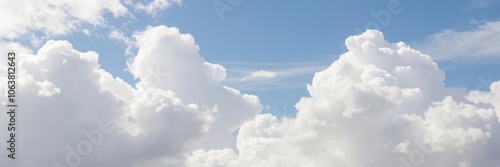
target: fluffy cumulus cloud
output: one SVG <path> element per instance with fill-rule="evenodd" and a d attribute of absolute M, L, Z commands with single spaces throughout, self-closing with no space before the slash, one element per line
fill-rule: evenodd
<path fill-rule="evenodd" d="M 141 33 L 137 33 L 135 37 L 140 48 L 137 55 L 129 65 L 130 70 L 133 75 L 139 78 L 142 82 L 136 85 L 138 87 L 155 87 L 167 90 L 172 90 L 176 96 L 188 103 L 192 103 L 204 106 L 214 106 L 218 111 L 212 115 L 216 118 L 207 133 L 197 145 L 204 148 L 215 148 L 234 147 L 234 137 L 229 133 L 238 129 L 242 122 L 250 119 L 260 112 L 262 106 L 256 96 L 243 94 L 233 88 L 222 86 L 219 83 L 226 77 L 226 70 L 223 66 L 206 62 L 199 54 L 199 48 L 195 43 L 194 38 L 188 34 L 181 34 L 177 28 L 170 28 L 163 26 L 150 27 L 145 31 Z"/>
<path fill-rule="evenodd" d="M 499 82 L 492 83 L 490 92 L 475 91 L 468 93 L 460 89 L 448 88 L 443 84 L 445 76 L 431 57 L 411 48 L 403 42 L 391 43 L 385 40 L 382 32 L 370 30 L 360 35 L 349 37 L 346 41 L 347 51 L 327 69 L 316 73 L 311 84 L 307 86 L 310 97 L 303 97 L 296 105 L 298 112 L 296 118 L 287 118 L 279 119 L 270 114 L 259 115 L 253 120 L 243 124 L 237 137 L 237 149 L 197 150 L 190 155 L 187 161 L 187 166 L 252 166 L 289 166 L 306 167 L 343 166 L 499 166 L 500 162 L 496 156 L 500 147 L 499 123 L 498 112 L 500 97 Z"/>
<path fill-rule="evenodd" d="M 39 47 L 47 40 L 56 37 L 67 35 L 76 32 L 83 33 L 87 35 L 93 35 L 100 30 L 111 30 L 110 37 L 126 44 L 130 47 L 132 41 L 123 41 L 124 38 L 120 36 L 122 32 L 118 30 L 112 25 L 108 23 L 114 19 L 125 17 L 137 22 L 135 15 L 139 13 L 144 12 L 152 16 L 157 14 L 174 5 L 181 5 L 183 0 L 148 0 L 144 1 L 122 0 L 91 0 L 83 1 L 61 0 L 41 0 L 37 1 L 25 0 L 17 1 L 0 1 L 0 22 L 5 23 L 0 28 L 0 38 L 2 41 L 23 42 L 28 42 L 35 47 Z"/>
<path fill-rule="evenodd" d="M 123 16 L 128 13 L 127 8 L 118 0 L 97 0 L 81 1 L 61 0 L 51 1 L 45 0 L 39 1 L 22 0 L 18 1 L 0 1 L 0 10 L 2 13 L 0 16 L 0 21 L 6 24 L 0 28 L 0 38 L 14 39 L 27 34 L 32 36 L 36 33 L 49 36 L 66 34 L 74 31 L 83 25 L 101 25 L 105 23 L 104 14 L 108 13 L 115 17 Z"/>
<path fill-rule="evenodd" d="M 58 36 L 80 30 L 87 25 L 107 27 L 105 15 L 132 17 L 128 8 L 153 15 L 175 4 L 182 5 L 182 0 L 152 0 L 144 2 L 109 0 L 80 2 L 61 0 L 57 1 L 32 1 L 0 2 L 1 20 L 6 25 L 0 28 L 0 51 L 4 53 L 14 50 L 17 54 L 17 97 L 19 106 L 17 114 L 17 160 L 9 160 L 4 156 L 0 158 L 3 166 L 42 166 L 63 167 L 86 166 L 157 167 L 159 166 L 222 167 L 298 166 L 302 167 L 349 166 L 498 166 L 500 145 L 499 121 L 500 115 L 500 81 L 493 83 L 488 91 L 467 91 L 446 87 L 443 82 L 446 76 L 431 57 L 411 48 L 403 42 L 391 43 L 385 40 L 381 32 L 372 30 L 345 40 L 348 51 L 326 69 L 316 73 L 311 83 L 307 86 L 310 96 L 302 98 L 296 105 L 298 112 L 295 118 L 281 118 L 268 114 L 258 114 L 263 109 L 259 99 L 222 84 L 226 77 L 226 67 L 208 62 L 199 54 L 199 47 L 191 35 L 182 33 L 175 27 L 158 26 L 135 32 L 132 39 L 114 27 L 108 37 L 128 44 L 127 55 L 133 55 L 127 62 L 128 70 L 139 83 L 132 85 L 100 68 L 98 53 L 77 51 L 68 41 L 48 41 L 35 52 L 19 43 L 9 42 L 18 39 Z M 436 58 L 475 53 L 479 56 L 492 57 L 499 53 L 495 46 L 498 26 L 498 22 L 490 22 L 471 32 L 445 31 L 433 37 L 430 44 L 439 50 L 425 50 Z M 7 95 L 7 64 L 3 58 L 0 65 L 0 94 Z M 247 79 L 276 77 L 279 72 L 259 71 L 249 74 Z M 9 139 L 7 128 L 0 128 L 0 138 Z M 2 116 L 0 124 L 7 125 L 10 119 Z M 449 41 L 460 50 L 441 41 Z M 137 47 L 137 53 L 132 53 L 130 47 Z M 231 134 L 239 129 L 237 136 Z"/>
<path fill-rule="evenodd" d="M 136 85 L 130 85 L 119 78 L 114 78 L 111 74 L 100 68 L 98 61 L 99 55 L 91 51 L 86 52 L 76 51 L 68 41 L 48 41 L 35 54 L 17 50 L 17 92 L 19 108 L 16 116 L 19 120 L 17 138 L 17 160 L 2 160 L 2 166 L 50 166 L 59 167 L 82 166 L 122 166 L 126 167 L 147 166 L 182 166 L 185 155 L 198 148 L 211 149 L 236 148 L 226 143 L 235 143 L 235 137 L 231 135 L 243 122 L 252 118 L 260 111 L 262 107 L 257 97 L 241 93 L 237 90 L 222 86 L 218 83 L 225 78 L 225 70 L 222 66 L 206 62 L 198 53 L 198 47 L 195 43 L 193 37 L 188 34 L 181 34 L 178 29 L 160 26 L 148 28 L 136 35 L 139 51 L 135 58 L 129 62 L 130 70 L 139 81 Z M 0 94 L 6 95 L 6 64 L 3 60 L 0 69 L 1 87 Z M 8 138 L 7 128 L 0 128 L 1 138 Z M 2 116 L 0 124 L 6 125 L 9 120 Z"/>

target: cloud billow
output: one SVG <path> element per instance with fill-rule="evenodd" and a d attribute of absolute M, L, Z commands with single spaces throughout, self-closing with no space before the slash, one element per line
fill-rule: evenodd
<path fill-rule="evenodd" d="M 392 43 L 385 40 L 381 32 L 373 30 L 346 39 L 346 45 L 349 51 L 343 54 L 325 70 L 317 72 L 307 88 L 310 97 L 303 97 L 296 105 L 298 112 L 295 118 L 281 118 L 268 114 L 259 114 L 263 107 L 257 96 L 244 94 L 235 89 L 222 85 L 226 77 L 226 69 L 220 65 L 207 62 L 199 53 L 199 48 L 192 35 L 180 33 L 176 27 L 156 26 L 135 33 L 134 38 L 139 51 L 127 64 L 130 72 L 139 82 L 132 86 L 101 68 L 98 62 L 99 56 L 95 51 L 83 52 L 76 50 L 68 41 L 48 41 L 35 54 L 19 49 L 18 94 L 20 102 L 19 159 L 15 161 L 6 161 L 6 166 L 30 166 L 42 164 L 46 166 L 119 166 L 127 167 L 168 166 L 228 166 L 232 167 L 259 166 L 434 166 L 494 166 L 500 164 L 495 156 L 500 148 L 499 122 L 500 110 L 500 82 L 493 82 L 489 92 L 477 91 L 468 92 L 444 86 L 445 74 L 430 56 L 421 53 L 402 42 Z M 105 134 L 99 124 L 105 120 L 114 121 L 114 130 Z M 6 66 L 2 64 L 0 69 L 1 87 L 6 87 Z M 81 143 L 92 143 L 89 153 L 81 156 Z M 98 129 L 102 135 L 88 137 L 88 133 L 97 134 Z M 75 159 L 72 150 L 79 154 L 80 158 Z M 0 128 L 0 134 L 7 134 L 6 129 Z M 7 119 L 0 119 L 0 124 L 6 124 Z M 0 94 L 6 94 L 6 89 L 0 89 Z M 236 137 L 230 134 L 239 129 Z"/>
<path fill-rule="evenodd" d="M 483 92 L 475 91 L 468 94 L 458 89 L 445 87 L 444 83 L 445 75 L 431 57 L 411 48 L 403 42 L 391 43 L 385 40 L 381 31 L 369 30 L 362 34 L 346 38 L 346 45 L 349 51 L 345 53 L 327 69 L 316 73 L 311 84 L 307 86 L 310 97 L 303 97 L 296 105 L 298 112 L 296 118 L 285 118 L 281 120 L 270 114 L 259 115 L 252 121 L 245 123 L 240 129 L 237 142 L 237 150 L 228 149 L 195 151 L 187 160 L 188 166 L 312 166 L 316 167 L 331 166 L 490 166 L 499 164 L 498 159 L 493 156 L 500 147 L 500 136 L 497 132 L 499 125 L 497 114 L 499 97 L 498 86 L 500 82 L 493 82 L 491 92 Z"/>
<path fill-rule="evenodd" d="M 19 119 L 18 146 L 18 159 L 14 161 L 2 161 L 2 165 L 13 166 L 33 166 L 33 164 L 50 166 L 182 166 L 184 157 L 190 150 L 202 148 L 209 149 L 236 148 L 231 145 L 236 139 L 231 133 L 240 127 L 243 122 L 252 119 L 263 108 L 256 96 L 241 93 L 237 90 L 219 84 L 225 77 L 224 67 L 206 62 L 198 53 L 198 48 L 190 34 L 182 34 L 175 28 L 160 26 L 146 29 L 136 35 L 139 52 L 129 64 L 131 73 L 140 81 L 135 85 L 131 85 L 103 70 L 98 62 L 99 55 L 94 51 L 84 52 L 76 51 L 68 41 L 48 41 L 34 54 L 18 52 L 18 75 Z M 1 87 L 6 87 L 7 70 L 5 65 L 0 65 Z M 104 133 L 99 126 L 107 120 L 113 121 L 113 131 Z M 0 134 L 8 134 L 5 128 L 1 128 Z M 1 119 L 0 124 L 7 124 L 8 119 Z M 0 94 L 6 94 L 6 89 L 0 89 Z M 159 72 L 167 74 L 155 76 Z"/>

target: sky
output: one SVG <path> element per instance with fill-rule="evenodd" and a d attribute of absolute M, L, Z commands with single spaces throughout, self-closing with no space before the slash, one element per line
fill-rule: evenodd
<path fill-rule="evenodd" d="M 216 1 L 197 2 L 193 1 L 184 1 L 152 14 L 145 12 L 138 12 L 132 17 L 123 17 L 115 18 L 111 15 L 103 14 L 112 28 L 95 28 L 96 33 L 89 35 L 78 31 L 53 38 L 67 40 L 74 44 L 76 49 L 84 51 L 93 50 L 102 55 L 99 61 L 103 68 L 130 83 L 137 83 L 129 73 L 125 71 L 127 56 L 123 56 L 128 45 L 108 37 L 112 30 L 117 30 L 129 39 L 133 37 L 133 33 L 148 26 L 166 25 L 179 28 L 181 32 L 193 35 L 200 48 L 200 54 L 208 61 L 223 65 L 230 70 L 226 84 L 252 94 L 262 95 L 261 99 L 265 105 L 277 108 L 292 108 L 301 96 L 306 96 L 305 86 L 316 72 L 328 66 L 345 51 L 344 40 L 349 36 L 359 34 L 366 29 L 376 28 L 382 30 L 388 40 L 394 42 L 403 41 L 419 49 L 430 42 L 427 39 L 446 30 L 461 32 L 476 30 L 486 22 L 498 21 L 497 1 L 459 1 L 452 4 L 448 2 L 434 2 L 402 0 L 395 2 L 399 11 L 388 16 L 376 14 L 386 12 L 391 1 L 378 2 L 352 1 L 303 3 L 267 2 L 247 2 L 243 0 L 240 4 L 218 13 L 214 5 Z M 467 60 L 455 61 L 443 58 L 443 61 L 436 59 L 448 73 L 446 83 L 450 86 L 458 86 L 473 90 L 481 84 L 479 77 L 487 79 L 491 75 L 492 79 L 487 82 L 500 79 L 493 72 L 498 61 L 478 60 L 471 58 Z M 274 77 L 278 79 L 240 82 L 246 75 L 260 70 L 285 73 Z M 470 53 L 458 53 L 459 55 L 445 55 L 463 57 Z M 371 25 L 374 21 L 379 27 Z M 457 65 L 468 69 L 465 71 Z M 92 30 L 92 25 L 86 27 Z"/>
<path fill-rule="evenodd" d="M 159 166 L 362 166 L 499 166 L 500 161 L 497 157 L 499 148 L 500 84 L 500 0 L 459 0 L 455 1 L 395 0 L 368 1 L 362 0 L 296 2 L 282 1 L 215 0 L 202 1 L 182 0 L 93 0 L 78 2 L 66 0 L 48 1 L 0 1 L 0 53 L 16 52 L 18 110 L 17 151 L 15 160 L 8 157 L 9 152 L 3 151 L 0 163 L 9 166 L 33 166 L 38 163 L 47 166 L 125 166 L 136 167 Z M 1 62 L 0 94 L 7 96 L 8 63 L 5 57 Z M 0 134 L 7 141 L 12 131 L 1 127 Z M 0 124 L 7 125 L 10 120 L 8 114 L 3 114 Z M 1 103 L 8 104 L 6 97 Z"/>

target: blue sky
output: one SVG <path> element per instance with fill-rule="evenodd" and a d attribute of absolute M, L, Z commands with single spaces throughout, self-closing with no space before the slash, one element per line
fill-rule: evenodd
<path fill-rule="evenodd" d="M 109 15 L 111 25 L 123 32 L 130 39 L 133 33 L 149 25 L 164 25 L 178 27 L 182 33 L 188 33 L 194 36 L 197 43 L 200 47 L 200 53 L 207 61 L 224 65 L 228 70 L 229 78 L 235 75 L 261 70 L 289 70 L 293 67 L 306 66 L 318 71 L 327 67 L 345 51 L 344 39 L 349 36 L 359 34 L 367 28 L 378 28 L 366 25 L 374 21 L 378 23 L 387 40 L 393 42 L 402 41 L 416 48 L 424 44 L 429 37 L 446 29 L 454 30 L 460 32 L 477 29 L 481 22 L 497 21 L 500 14 L 498 1 L 479 0 L 443 1 L 408 0 L 380 1 L 317 1 L 313 2 L 265 1 L 253 1 L 243 0 L 238 6 L 230 6 L 234 10 L 224 12 L 222 21 L 214 7 L 215 1 L 198 1 L 186 0 L 179 6 L 174 6 L 153 16 L 148 14 L 138 14 L 133 18 L 113 18 Z M 303 96 L 307 96 L 306 84 L 310 82 L 315 70 L 308 70 L 291 77 L 280 77 L 270 80 L 261 80 L 250 84 L 230 82 L 224 83 L 245 92 L 258 95 L 263 104 L 276 108 L 288 107 L 293 109 L 293 105 Z M 124 71 L 126 58 L 124 54 L 126 44 L 105 38 L 111 29 L 97 28 L 99 33 L 88 35 L 77 33 L 61 37 L 72 42 L 75 48 L 81 50 L 93 50 L 100 53 L 100 62 L 103 68 L 130 83 L 136 82 L 128 72 Z M 459 86 L 469 89 L 486 88 L 485 81 L 489 83 L 500 78 L 497 72 L 500 68 L 498 59 L 490 58 L 482 60 L 471 57 L 469 59 L 478 61 L 437 60 L 446 73 L 446 85 L 451 86 Z M 389 19 L 381 14 L 382 20 L 388 22 L 381 24 L 373 14 L 387 11 L 390 3 L 395 3 L 399 13 L 391 14 Z M 221 1 L 224 5 L 230 3 Z"/>

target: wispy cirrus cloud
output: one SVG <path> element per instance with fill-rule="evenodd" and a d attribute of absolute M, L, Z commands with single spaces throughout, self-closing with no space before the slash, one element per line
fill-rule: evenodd
<path fill-rule="evenodd" d="M 497 61 L 500 60 L 500 35 L 500 21 L 491 21 L 479 25 L 473 29 L 465 31 L 460 31 L 447 29 L 429 36 L 418 48 L 426 54 L 428 54 L 433 58 L 439 61 L 450 61 L 473 62 L 488 60 L 488 61 L 493 60 Z"/>
<path fill-rule="evenodd" d="M 495 2 L 492 0 L 470 0 L 469 4 L 468 5 L 465 10 L 471 10 L 481 8 L 487 7 L 493 4 Z"/>
<path fill-rule="evenodd" d="M 254 79 L 267 79 L 274 78 L 278 75 L 277 74 L 276 72 L 261 70 L 253 72 L 249 75 L 248 75 L 241 79 L 243 81 Z"/>
<path fill-rule="evenodd" d="M 125 2 L 134 8 L 134 9 L 139 11 L 143 11 L 151 15 L 155 15 L 159 12 L 170 7 L 175 4 L 180 5 L 182 4 L 182 0 L 153 0 L 149 2 L 145 3 L 138 2 L 129 0 L 129 1 Z"/>
<path fill-rule="evenodd" d="M 314 73 L 327 68 L 329 64 L 321 62 L 286 62 L 282 63 L 268 62 L 221 62 L 222 65 L 227 68 L 228 76 L 224 83 L 242 90 L 262 90 L 285 89 L 303 87 L 307 84 L 307 79 L 302 79 L 305 77 L 311 77 Z"/>

